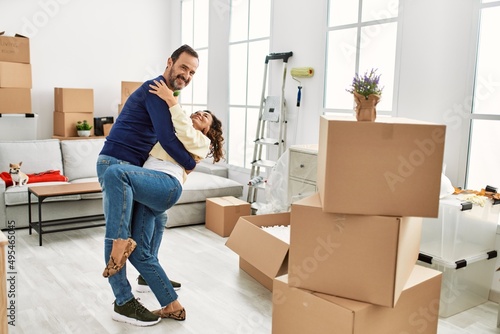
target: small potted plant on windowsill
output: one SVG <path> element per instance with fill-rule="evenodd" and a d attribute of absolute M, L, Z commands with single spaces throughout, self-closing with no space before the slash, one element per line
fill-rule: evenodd
<path fill-rule="evenodd" d="M 81 121 L 78 121 L 76 125 L 78 136 L 83 137 L 89 137 L 90 135 L 90 130 L 92 129 L 92 125 L 91 125 L 85 120 Z"/>
<path fill-rule="evenodd" d="M 363 77 L 356 73 L 351 85 L 347 91 L 353 94 L 356 105 L 355 112 L 356 110 L 356 117 L 358 121 L 374 121 L 376 118 L 376 106 L 380 100 L 383 88 L 379 86 L 380 75 L 376 74 L 377 69 L 373 69 L 369 72 L 365 72 Z"/>

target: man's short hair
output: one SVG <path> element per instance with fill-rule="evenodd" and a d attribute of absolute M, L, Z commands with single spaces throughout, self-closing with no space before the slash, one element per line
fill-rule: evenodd
<path fill-rule="evenodd" d="M 173 52 L 171 55 L 172 62 L 174 63 L 177 61 L 181 54 L 185 52 L 194 57 L 198 59 L 198 54 L 193 48 L 188 45 L 184 44 Z"/>

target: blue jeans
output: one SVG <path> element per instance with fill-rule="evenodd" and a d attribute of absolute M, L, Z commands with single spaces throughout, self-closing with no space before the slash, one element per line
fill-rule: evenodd
<path fill-rule="evenodd" d="M 97 163 L 97 173 L 103 192 L 103 205 L 106 222 L 106 230 L 104 246 L 104 256 L 106 265 L 110 257 L 113 240 L 119 238 L 126 239 L 130 237 L 137 243 L 137 247 L 128 259 L 147 282 L 162 307 L 177 299 L 177 296 L 165 272 L 159 263 L 157 255 L 166 221 L 165 211 L 174 205 L 181 195 L 182 187 L 177 179 L 165 173 L 132 165 L 124 161 L 104 155 L 99 155 Z M 134 298 L 130 284 L 126 276 L 126 266 L 108 279 L 114 293 L 117 305 L 122 305 Z"/>

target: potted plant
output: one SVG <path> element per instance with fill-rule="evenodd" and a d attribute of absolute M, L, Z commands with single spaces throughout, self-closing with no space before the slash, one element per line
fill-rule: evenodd
<path fill-rule="evenodd" d="M 379 86 L 380 75 L 376 74 L 377 69 L 371 69 L 371 72 L 366 71 L 362 77 L 357 72 L 353 79 L 351 86 L 346 90 L 354 95 L 354 99 L 356 104 L 356 117 L 358 121 L 374 121 L 376 117 L 376 106 L 380 100 L 383 88 Z"/>
<path fill-rule="evenodd" d="M 78 136 L 83 137 L 89 137 L 90 135 L 90 130 L 92 129 L 92 125 L 91 125 L 85 120 L 81 121 L 78 121 L 76 125 Z"/>

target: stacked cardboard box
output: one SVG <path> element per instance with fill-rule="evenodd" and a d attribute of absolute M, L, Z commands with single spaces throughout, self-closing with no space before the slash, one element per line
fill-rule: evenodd
<path fill-rule="evenodd" d="M 437 326 L 441 272 L 416 265 L 421 237 L 422 217 L 436 217 L 438 213 L 440 182 L 443 159 L 445 130 L 444 126 L 400 118 L 388 118 L 373 122 L 358 122 L 352 118 L 321 116 L 318 150 L 318 193 L 292 204 L 290 228 L 290 245 L 287 278 L 275 279 L 273 318 L 273 333 L 299 333 L 294 326 L 286 323 L 284 318 L 298 318 L 294 313 L 304 307 L 304 300 L 309 300 L 310 323 L 318 323 L 311 309 L 318 308 L 331 315 L 319 325 L 334 328 L 342 328 L 334 333 L 375 333 L 416 332 L 416 323 L 409 320 L 422 309 L 428 310 L 425 328 L 417 329 L 423 333 L 435 333 Z M 279 295 L 292 296 L 289 303 L 279 303 Z"/>
<path fill-rule="evenodd" d="M 32 74 L 30 60 L 30 48 L 29 39 L 21 35 L 9 36 L 5 36 L 4 32 L 0 32 L 0 114 L 4 113 L 13 114 L 24 114 L 32 112 L 31 96 L 32 80 Z"/>
<path fill-rule="evenodd" d="M 417 265 L 423 217 L 437 217 L 444 146 L 445 126 L 399 118 L 380 119 L 376 122 L 358 122 L 352 118 L 322 116 L 320 122 L 320 134 L 318 157 L 317 193 L 293 203 L 290 213 L 251 216 L 240 218 L 226 244 L 240 255 L 240 268 L 273 291 L 273 333 L 397 333 L 404 332 L 435 333 L 437 328 L 442 272 Z M 263 231 L 260 226 L 290 225 L 290 243 L 284 242 Z"/>
<path fill-rule="evenodd" d="M 54 90 L 54 136 L 71 137 L 76 137 L 77 135 L 76 125 L 78 121 L 82 121 L 86 120 L 89 124 L 93 124 L 94 114 L 94 100 L 93 89 L 83 88 L 60 88 L 56 87 Z M 91 137 L 93 134 L 95 129 L 91 128 Z"/>
<path fill-rule="evenodd" d="M 339 334 L 377 334 L 400 333 L 416 333 L 433 334 L 437 332 L 439 300 L 438 300 L 441 281 L 441 274 L 437 271 L 414 265 L 413 272 L 404 287 L 396 307 L 392 308 L 375 305 L 290 286 L 287 275 L 279 277 L 274 280 L 273 296 L 272 333 L 300 334 L 304 333 Z"/>
<path fill-rule="evenodd" d="M 144 83 L 142 82 L 122 81 L 121 84 L 121 102 L 118 107 L 118 114 L 120 113 L 126 101 L 131 94 Z"/>

